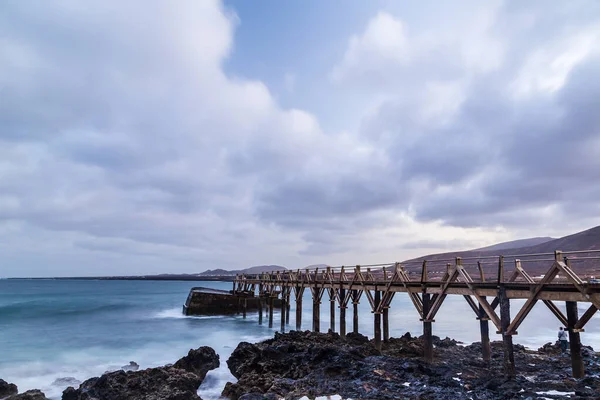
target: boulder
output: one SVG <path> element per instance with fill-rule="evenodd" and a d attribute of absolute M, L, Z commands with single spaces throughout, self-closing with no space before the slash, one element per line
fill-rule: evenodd
<path fill-rule="evenodd" d="M 171 366 L 154 368 L 138 371 L 125 371 L 121 370 L 105 374 L 100 377 L 91 378 L 83 382 L 78 389 L 69 386 L 63 393 L 62 400 L 198 400 L 197 390 L 209 370 L 219 367 L 219 357 L 211 347 L 202 347 L 195 350 L 190 350 L 187 356 L 181 359 Z"/>
<path fill-rule="evenodd" d="M 30 390 L 23 393 L 7 397 L 5 400 L 48 400 L 45 395 L 44 393 L 39 390 Z"/>
<path fill-rule="evenodd" d="M 5 381 L 2 379 L 0 379 L 0 399 L 1 399 L 8 396 L 17 394 L 18 393 L 18 389 L 16 385 Z"/>

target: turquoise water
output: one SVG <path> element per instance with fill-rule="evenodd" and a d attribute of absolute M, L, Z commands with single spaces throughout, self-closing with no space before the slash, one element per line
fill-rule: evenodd
<path fill-rule="evenodd" d="M 57 378 L 73 377 L 81 381 L 134 361 L 144 368 L 172 363 L 187 353 L 188 349 L 206 345 L 213 347 L 221 356 L 221 367 L 209 374 L 199 393 L 206 399 L 216 399 L 227 381 L 234 381 L 224 363 L 239 341 L 257 341 L 271 336 L 280 325 L 279 316 L 275 316 L 275 329 L 257 325 L 258 315 L 222 317 L 185 317 L 181 315 L 181 308 L 191 287 L 196 286 L 230 289 L 231 283 L 217 282 L 109 281 L 9 280 L 0 280 L 0 378 L 16 383 L 21 390 L 39 388 L 52 398 L 59 398 L 65 385 L 53 384 Z M 468 343 L 478 340 L 478 323 L 462 296 L 449 296 L 437 316 L 433 327 L 435 335 L 449 336 Z M 520 329 L 514 341 L 535 348 L 555 339 L 558 322 L 541 302 L 534 309 Z M 408 332 L 420 335 L 421 327 L 418 317 L 406 295 L 397 293 L 390 310 L 390 328 L 392 337 Z M 588 324 L 582 338 L 583 343 L 600 349 L 600 318 L 596 315 Z M 368 301 L 364 298 L 360 306 L 360 328 L 362 333 L 372 336 L 372 321 Z M 309 329 L 311 320 L 311 300 L 307 289 L 304 302 L 303 329 Z M 326 331 L 329 326 L 329 303 L 325 298 L 321 307 L 321 330 Z M 295 315 L 293 307 L 289 327 L 295 327 Z M 512 302 L 513 314 L 522 302 Z M 348 317 L 348 331 L 352 320 L 350 311 Z"/>

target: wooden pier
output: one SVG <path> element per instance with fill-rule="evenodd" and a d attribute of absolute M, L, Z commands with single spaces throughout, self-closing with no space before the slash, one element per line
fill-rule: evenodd
<path fill-rule="evenodd" d="M 335 332 L 336 308 L 339 308 L 339 333 L 343 338 L 346 333 L 346 311 L 351 302 L 353 310 L 353 332 L 358 333 L 358 304 L 363 297 L 367 299 L 374 317 L 374 341 L 377 348 L 389 339 L 389 309 L 396 293 L 407 293 L 423 324 L 424 360 L 433 362 L 433 325 L 436 316 L 448 295 L 462 295 L 479 322 L 480 328 L 483 360 L 489 363 L 491 359 L 489 321 L 502 336 L 505 375 L 512 376 L 516 374 L 513 351 L 512 336 L 518 334 L 518 329 L 536 303 L 543 302 L 569 333 L 573 377 L 580 378 L 585 375 L 580 338 L 586 324 L 600 308 L 600 283 L 593 279 L 586 279 L 586 271 L 591 269 L 587 266 L 600 264 L 600 250 L 569 252 L 460 258 L 449 260 L 422 260 L 410 262 L 333 267 L 236 276 L 233 285 L 233 292 L 257 293 L 269 305 L 276 298 L 281 298 L 281 332 L 289 322 L 290 297 L 296 301 L 296 330 L 301 329 L 301 323 L 304 291 L 308 287 L 312 296 L 312 331 L 321 331 L 320 310 L 324 294 L 328 294 L 330 306 L 330 329 Z M 515 313 L 511 313 L 511 299 L 526 299 L 525 304 Z M 578 315 L 578 303 L 590 304 L 582 316 Z M 565 302 L 567 316 L 555 305 L 559 301 Z M 269 306 L 269 326 L 273 327 L 273 307 Z M 544 270 L 543 274 L 531 276 L 526 270 L 535 271 Z M 259 323 L 262 323 L 262 306 L 259 310 Z"/>

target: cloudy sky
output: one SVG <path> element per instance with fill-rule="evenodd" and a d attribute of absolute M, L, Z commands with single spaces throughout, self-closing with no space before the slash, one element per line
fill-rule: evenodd
<path fill-rule="evenodd" d="M 151 1 L 5 0 L 0 3 L 0 276 L 96 275 L 189 272 L 275 263 L 296 269 L 313 263 L 346 264 L 394 261 L 436 251 L 466 249 L 529 236 L 560 236 L 600 224 L 600 3 L 596 1 L 389 1 L 222 1 L 211 0 Z"/>

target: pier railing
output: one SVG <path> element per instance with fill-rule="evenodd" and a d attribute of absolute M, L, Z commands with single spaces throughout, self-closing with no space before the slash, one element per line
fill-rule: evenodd
<path fill-rule="evenodd" d="M 324 294 L 328 294 L 330 305 L 330 330 L 335 331 L 335 310 L 339 308 L 340 317 L 339 334 L 346 335 L 346 309 L 353 304 L 353 331 L 358 333 L 358 303 L 366 297 L 374 317 L 375 346 L 381 350 L 383 320 L 383 343 L 389 339 L 389 322 L 388 311 L 396 293 L 407 293 L 423 324 L 424 356 L 430 363 L 433 359 L 432 324 L 447 295 L 462 295 L 480 322 L 483 359 L 489 363 L 491 359 L 488 321 L 492 322 L 503 339 L 505 373 L 515 375 L 512 337 L 535 305 L 540 301 L 545 304 L 569 333 L 574 377 L 584 377 L 584 367 L 581 352 L 580 332 L 600 308 L 600 281 L 594 278 L 600 276 L 600 250 L 579 251 L 527 254 L 437 259 L 350 266 L 343 266 L 237 275 L 233 283 L 233 291 L 239 293 L 256 293 L 268 303 L 279 296 L 283 302 L 281 318 L 281 331 L 289 322 L 289 302 L 293 293 L 296 304 L 296 330 L 301 328 L 303 294 L 306 288 L 310 290 L 313 302 L 312 330 L 320 332 L 320 307 Z M 510 299 L 525 299 L 525 303 L 512 318 L 510 311 Z M 577 302 L 590 304 L 582 316 L 578 315 Z M 555 301 L 566 301 L 566 315 L 556 306 Z M 273 326 L 273 308 L 269 307 L 269 326 Z"/>

